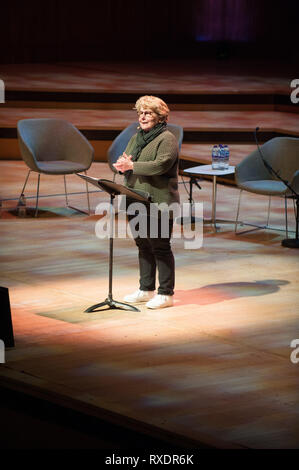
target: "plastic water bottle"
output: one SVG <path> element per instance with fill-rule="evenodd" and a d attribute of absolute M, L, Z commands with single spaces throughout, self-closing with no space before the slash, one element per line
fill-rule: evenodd
<path fill-rule="evenodd" d="M 228 145 L 224 145 L 224 169 L 228 169 L 229 167 L 229 159 L 230 151 Z"/>
<path fill-rule="evenodd" d="M 218 145 L 214 145 L 212 149 L 212 169 L 216 170 L 219 169 L 219 149 Z"/>
<path fill-rule="evenodd" d="M 218 160 L 218 169 L 220 170 L 224 170 L 224 164 L 225 156 L 224 154 L 225 150 L 223 145 L 221 144 L 219 145 Z"/>
<path fill-rule="evenodd" d="M 26 217 L 26 200 L 24 194 L 22 193 L 18 203 L 18 216 L 23 218 Z"/>

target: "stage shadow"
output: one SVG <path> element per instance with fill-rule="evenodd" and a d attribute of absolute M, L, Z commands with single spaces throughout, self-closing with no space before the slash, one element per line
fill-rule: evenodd
<path fill-rule="evenodd" d="M 1 218 L 5 219 L 6 218 L 16 218 L 21 220 L 31 218 L 51 218 L 62 217 L 85 216 L 87 215 L 73 209 L 69 207 L 47 207 L 39 208 L 38 211 L 37 217 L 35 217 L 35 208 L 27 207 L 26 210 L 26 214 L 22 217 L 19 216 L 17 208 L 13 209 L 2 210 Z"/>
<path fill-rule="evenodd" d="M 215 304 L 225 301 L 243 297 L 247 297 L 260 296 L 274 293 L 279 291 L 281 286 L 289 284 L 289 281 L 283 280 L 264 280 L 253 282 L 237 282 L 213 284 L 198 288 L 187 290 L 176 290 L 175 295 L 175 307 L 193 304 L 201 306 Z M 36 315 L 51 318 L 69 323 L 84 323 L 98 319 L 97 313 L 105 313 L 113 317 L 117 310 L 104 308 L 97 310 L 91 314 L 87 314 L 84 310 L 86 309 L 86 304 L 79 309 L 78 305 L 69 308 L 64 307 L 54 312 L 52 310 L 48 311 L 36 312 Z"/>
<path fill-rule="evenodd" d="M 175 306 L 187 305 L 188 304 L 207 305 L 217 303 L 242 297 L 247 297 L 260 296 L 274 293 L 279 291 L 281 286 L 288 284 L 290 281 L 280 280 L 262 280 L 264 281 L 248 282 L 237 282 L 213 284 L 202 287 L 189 290 L 176 290 L 175 295 Z"/>

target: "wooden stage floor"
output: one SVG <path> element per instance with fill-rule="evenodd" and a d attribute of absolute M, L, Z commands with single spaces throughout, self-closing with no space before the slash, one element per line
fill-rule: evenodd
<path fill-rule="evenodd" d="M 298 404 L 299 364 L 291 361 L 291 340 L 299 338 L 298 319 L 298 251 L 280 246 L 285 232 L 258 230 L 235 236 L 233 224 L 222 225 L 216 234 L 208 224 L 203 227 L 203 247 L 187 250 L 181 238 L 172 239 L 176 263 L 176 282 L 175 303 L 172 308 L 150 311 L 140 304 L 140 312 L 113 310 L 88 314 L 84 313 L 85 308 L 106 298 L 108 289 L 108 240 L 95 237 L 95 226 L 100 217 L 93 214 L 97 204 L 108 200 L 104 193 L 91 193 L 93 215 L 86 216 L 64 208 L 64 197 L 41 198 L 41 215 L 37 218 L 19 218 L 14 214 L 15 200 L 3 201 L 0 223 L 1 237 L 1 266 L 0 285 L 9 289 L 16 348 L 6 350 L 6 363 L 0 365 L 0 376 L 3 384 L 92 415 L 114 421 L 173 443 L 198 447 L 291 449 L 299 447 L 299 409 Z M 136 250 L 132 239 L 115 238 L 113 297 L 118 300 L 137 287 L 138 278 Z M 0 161 L 1 199 L 17 198 L 25 178 L 26 170 L 23 162 Z M 254 195 L 247 195 L 241 214 L 242 221 L 265 222 L 268 199 Z M 236 212 L 238 189 L 221 185 L 218 189 L 218 217 L 234 219 Z M 212 188 L 210 181 L 202 181 L 202 191 L 194 190 L 194 200 L 204 204 L 204 215 L 209 218 Z M 41 176 L 41 194 L 63 193 L 63 180 Z M 274 197 L 270 223 L 283 229 L 283 201 Z M 90 169 L 89 175 L 112 179 L 108 164 L 95 162 Z M 68 178 L 70 192 L 84 191 L 82 181 L 74 175 Z M 84 195 L 72 195 L 72 204 L 86 208 Z M 28 194 L 33 194 L 36 175 L 29 181 Z M 180 183 L 181 201 L 188 201 L 184 186 Z M 289 216 L 294 230 L 293 212 L 290 205 Z"/>

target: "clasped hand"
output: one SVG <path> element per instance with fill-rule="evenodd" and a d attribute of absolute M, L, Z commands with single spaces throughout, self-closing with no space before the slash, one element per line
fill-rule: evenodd
<path fill-rule="evenodd" d="M 124 152 L 118 159 L 116 163 L 113 164 L 117 171 L 119 171 L 123 173 L 126 171 L 134 169 L 133 168 L 132 155 L 129 155 L 129 156 Z"/>

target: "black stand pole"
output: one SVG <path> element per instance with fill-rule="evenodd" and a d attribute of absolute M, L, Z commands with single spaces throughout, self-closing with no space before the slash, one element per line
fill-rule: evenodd
<path fill-rule="evenodd" d="M 298 217 L 298 211 L 299 201 L 299 197 L 297 197 L 296 200 L 296 238 L 292 239 L 289 238 L 282 240 L 282 246 L 292 248 L 299 248 L 298 229 L 299 222 Z"/>
<path fill-rule="evenodd" d="M 139 312 L 140 310 L 134 306 L 124 303 L 113 300 L 112 290 L 113 268 L 113 244 L 114 222 L 113 203 L 115 196 L 115 194 L 110 193 L 110 222 L 109 245 L 109 288 L 108 297 L 103 301 L 99 303 L 92 306 L 85 310 L 85 313 L 88 313 L 97 311 L 105 306 L 109 307 L 107 309 L 119 309 Z"/>

